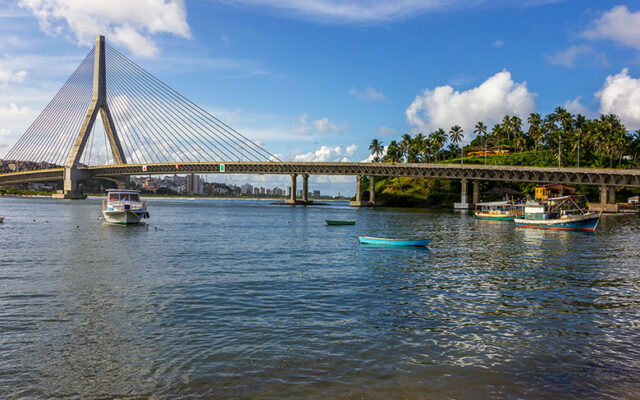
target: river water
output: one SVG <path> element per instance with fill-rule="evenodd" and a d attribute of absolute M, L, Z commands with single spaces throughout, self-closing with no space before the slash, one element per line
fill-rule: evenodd
<path fill-rule="evenodd" d="M 344 203 L 305 208 L 274 206 L 262 201 L 184 200 L 150 200 L 151 223 L 163 229 L 103 225 L 98 198 L 72 202 L 46 199 L 0 198 L 0 215 L 7 218 L 0 226 L 0 398 L 160 398 L 344 399 L 603 398 L 639 398 L 640 389 L 640 217 L 610 217 L 603 220 L 596 233 L 515 229 L 512 223 L 476 220 L 469 214 L 449 211 L 350 208 Z M 369 247 L 358 245 L 357 235 L 430 236 L 429 249 Z M 355 226 L 326 227 L 323 219 L 358 219 Z"/>

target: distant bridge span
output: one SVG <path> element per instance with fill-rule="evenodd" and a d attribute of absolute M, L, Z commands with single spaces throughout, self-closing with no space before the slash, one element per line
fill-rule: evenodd
<path fill-rule="evenodd" d="M 555 168 L 549 167 L 509 166 L 488 165 L 377 163 L 347 162 L 267 162 L 194 162 L 110 165 L 82 167 L 78 168 L 83 178 L 113 178 L 140 175 L 162 175 L 195 173 L 202 174 L 264 174 L 287 175 L 342 175 L 365 176 L 388 176 L 503 181 L 542 183 L 555 182 L 574 185 L 578 184 L 619 187 L 640 187 L 640 169 Z M 64 168 L 56 168 L 21 172 L 0 174 L 0 185 L 48 181 L 60 181 L 64 179 Z M 220 172 L 220 165 L 224 165 L 224 172 Z"/>

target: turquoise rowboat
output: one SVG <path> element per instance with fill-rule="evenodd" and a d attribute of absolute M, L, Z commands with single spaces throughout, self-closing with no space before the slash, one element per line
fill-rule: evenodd
<path fill-rule="evenodd" d="M 393 246 L 419 246 L 423 247 L 428 245 L 431 239 L 405 239 L 387 238 L 383 238 L 369 237 L 359 236 L 360 245 L 361 244 L 388 245 Z"/>
<path fill-rule="evenodd" d="M 326 224 L 329 225 L 355 225 L 356 221 L 354 220 L 325 220 Z"/>

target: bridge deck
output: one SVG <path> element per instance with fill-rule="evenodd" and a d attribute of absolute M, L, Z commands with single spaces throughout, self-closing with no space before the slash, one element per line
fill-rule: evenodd
<path fill-rule="evenodd" d="M 479 180 L 512 181 L 539 183 L 556 182 L 570 184 L 640 187 L 640 169 L 555 168 L 541 167 L 458 164 L 410 164 L 331 162 L 224 162 L 224 174 L 286 174 L 392 176 Z M 220 173 L 220 162 L 183 162 L 176 163 L 133 164 L 80 167 L 87 177 L 112 177 L 138 175 L 161 175 L 194 173 L 205 174 Z M 51 169 L 0 174 L 0 185 L 44 181 L 63 180 L 63 168 Z"/>

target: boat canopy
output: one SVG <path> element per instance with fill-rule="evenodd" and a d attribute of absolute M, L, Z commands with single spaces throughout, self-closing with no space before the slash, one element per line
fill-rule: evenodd
<path fill-rule="evenodd" d="M 141 193 L 137 190 L 129 189 L 108 189 L 105 191 L 109 192 L 120 193 Z"/>
<path fill-rule="evenodd" d="M 507 201 L 496 201 L 492 202 L 481 202 L 475 204 L 478 206 L 501 206 L 511 204 L 511 202 Z"/>

